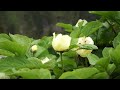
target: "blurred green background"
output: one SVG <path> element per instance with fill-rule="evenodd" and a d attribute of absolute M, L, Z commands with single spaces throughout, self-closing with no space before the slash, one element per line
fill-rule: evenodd
<path fill-rule="evenodd" d="M 60 33 L 64 32 L 64 30 L 56 26 L 57 21 L 58 22 L 61 22 L 70 24 L 75 25 L 77 23 L 78 19 L 86 19 L 88 21 L 95 20 L 99 17 L 98 16 L 91 14 L 88 13 L 88 11 L 0 11 L 0 33 L 6 33 L 17 34 L 15 33 L 25 35 L 29 37 L 36 38 L 34 39 L 40 38 L 45 35 L 48 35 L 46 36 L 52 35 L 53 32 Z"/>

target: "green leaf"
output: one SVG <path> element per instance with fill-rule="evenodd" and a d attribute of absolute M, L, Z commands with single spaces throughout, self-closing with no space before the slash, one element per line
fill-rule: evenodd
<path fill-rule="evenodd" d="M 115 11 L 89 11 L 89 13 L 101 15 L 107 17 L 112 17 L 116 14 L 118 13 Z"/>
<path fill-rule="evenodd" d="M 91 77 L 91 79 L 109 79 L 109 75 L 105 72 L 101 72 L 99 73 L 98 73 Z"/>
<path fill-rule="evenodd" d="M 81 29 L 84 27 L 82 26 L 84 21 L 82 21 L 78 23 L 78 27 L 74 26 L 73 25 L 73 30 L 70 34 L 70 37 L 76 38 L 80 38 L 79 37 L 81 33 Z"/>
<path fill-rule="evenodd" d="M 120 44 L 118 45 L 117 46 L 110 54 L 112 60 L 115 65 L 118 66 L 120 65 Z"/>
<path fill-rule="evenodd" d="M 72 74 L 74 73 L 69 71 L 64 73 L 58 78 L 61 79 L 82 79 L 80 78 L 76 75 Z"/>
<path fill-rule="evenodd" d="M 29 46 L 29 45 L 32 41 L 34 39 L 31 38 L 27 38 L 29 37 L 21 35 L 17 34 L 14 34 L 16 35 L 9 34 L 12 40 L 12 41 L 16 42 L 21 45 L 28 46 Z"/>
<path fill-rule="evenodd" d="M 0 49 L 0 55 L 9 56 L 14 56 L 16 55 L 11 52 L 6 50 Z"/>
<path fill-rule="evenodd" d="M 31 58 L 27 59 L 24 57 L 7 57 L 0 60 L 0 72 L 9 70 L 15 68 L 15 69 L 26 68 L 32 68 L 30 69 L 37 68 L 41 68 L 42 66 L 42 64 L 40 60 L 36 58 Z"/>
<path fill-rule="evenodd" d="M 63 65 L 65 71 L 72 70 L 78 67 L 77 66 L 77 65 L 74 59 L 76 59 L 74 57 L 70 57 L 65 55 L 62 55 Z M 58 65 L 61 65 L 59 66 L 61 69 L 62 64 L 60 56 L 57 60 Z"/>
<path fill-rule="evenodd" d="M 77 55 L 75 51 L 69 50 L 68 52 L 64 52 L 63 55 L 66 56 L 71 57 L 75 57 Z"/>
<path fill-rule="evenodd" d="M 88 60 L 91 65 L 95 65 L 99 59 L 99 57 L 94 54 L 91 54 L 87 55 Z"/>
<path fill-rule="evenodd" d="M 113 72 L 112 72 L 110 76 L 111 76 L 112 79 L 120 79 L 120 66 L 119 66 L 115 68 Z"/>
<path fill-rule="evenodd" d="M 107 72 L 110 76 L 112 74 L 116 67 L 114 63 L 113 64 L 109 64 L 107 68 Z"/>
<path fill-rule="evenodd" d="M 5 41 L 11 41 L 11 39 L 8 35 L 3 33 L 4 34 L 0 34 L 0 42 Z"/>
<path fill-rule="evenodd" d="M 58 23 L 55 25 L 61 27 L 65 29 L 65 31 L 70 32 L 72 31 L 72 25 L 70 24 L 60 23 Z"/>
<path fill-rule="evenodd" d="M 70 33 L 70 37 L 74 38 L 78 38 L 80 34 L 81 31 L 80 31 L 79 27 L 74 27 L 74 30 Z"/>
<path fill-rule="evenodd" d="M 112 53 L 113 49 L 114 48 L 105 47 L 102 52 L 103 57 L 110 57 L 110 53 Z"/>
<path fill-rule="evenodd" d="M 118 45 L 120 44 L 120 31 L 117 36 L 114 38 L 113 43 L 114 48 Z"/>
<path fill-rule="evenodd" d="M 53 69 L 56 65 L 56 56 L 51 54 L 47 55 L 45 57 L 41 57 L 40 60 L 42 60 L 46 58 L 46 57 L 50 60 L 48 62 L 44 63 L 41 67 L 49 69 Z"/>
<path fill-rule="evenodd" d="M 100 58 L 95 65 L 96 68 L 101 71 L 107 71 L 107 67 L 108 67 L 110 60 L 109 62 L 109 58 L 105 57 L 104 58 Z"/>
<path fill-rule="evenodd" d="M 56 78 L 59 78 L 63 72 L 61 69 L 56 66 L 55 68 L 54 66 L 53 73 L 54 73 Z"/>
<path fill-rule="evenodd" d="M 0 42 L 7 41 L 11 41 L 9 39 L 5 38 L 0 38 Z"/>
<path fill-rule="evenodd" d="M 36 45 L 41 42 L 39 41 L 42 39 L 36 39 L 38 40 L 33 40 L 31 44 L 32 47 L 32 45 Z"/>
<path fill-rule="evenodd" d="M 52 44 L 52 37 L 49 37 L 45 36 L 39 41 L 38 45 L 44 47 L 45 48 L 49 48 Z"/>
<path fill-rule="evenodd" d="M 58 78 L 61 79 L 82 79 L 80 78 L 76 75 L 75 75 L 71 72 L 69 71 L 64 73 Z"/>
<path fill-rule="evenodd" d="M 99 32 L 96 32 L 97 38 L 96 36 L 96 40 L 93 41 L 96 41 L 96 45 L 99 46 L 104 46 L 102 47 L 107 46 L 112 46 L 112 41 L 113 43 L 114 37 L 117 35 L 113 34 L 113 32 L 112 28 L 107 29 L 103 28 L 101 28 L 97 31 Z M 95 37 L 95 36 L 94 35 L 94 37 Z M 109 37 L 109 38 L 108 39 L 108 37 Z"/>
<path fill-rule="evenodd" d="M 88 23 L 82 28 L 81 32 L 80 37 L 86 36 L 86 37 L 90 35 L 96 31 L 100 28 L 102 27 L 102 23 L 99 21 L 92 21 Z"/>
<path fill-rule="evenodd" d="M 120 18 L 120 12 L 118 11 L 90 11 L 89 13 L 100 15 L 101 15 L 101 16 L 114 21 L 115 20 L 119 20 Z"/>
<path fill-rule="evenodd" d="M 74 45 L 70 45 L 69 48 L 70 49 L 72 49 L 68 51 L 75 51 L 80 48 L 79 47 L 79 46 L 75 44 Z"/>
<path fill-rule="evenodd" d="M 33 52 L 31 50 L 32 45 L 31 47 L 30 47 L 26 53 L 26 56 L 29 57 L 39 57 L 37 58 L 42 57 L 43 57 L 47 55 L 48 53 L 49 55 L 48 49 L 41 46 L 37 45 L 37 51 Z"/>
<path fill-rule="evenodd" d="M 90 11 L 90 13 L 99 15 L 113 22 L 118 24 L 119 26 L 120 24 L 120 11 Z"/>
<path fill-rule="evenodd" d="M 24 79 L 51 79 L 51 74 L 49 70 L 47 69 L 42 69 L 44 68 L 38 69 L 34 69 L 30 70 L 29 68 L 25 68 L 21 69 L 17 71 L 16 71 L 11 75 L 20 76 Z"/>
<path fill-rule="evenodd" d="M 38 48 L 37 52 L 33 55 L 36 57 L 42 57 L 48 54 L 49 54 L 49 53 L 46 48 L 39 46 L 38 47 Z"/>
<path fill-rule="evenodd" d="M 99 72 L 96 68 L 92 67 L 88 67 L 90 68 L 82 68 L 74 70 L 75 71 L 67 72 L 63 73 L 59 78 L 60 79 L 88 79 L 92 76 Z"/>
<path fill-rule="evenodd" d="M 29 47 L 31 42 L 32 42 L 32 39 L 27 37 L 27 36 L 20 35 L 18 34 L 14 34 L 16 35 L 8 34 L 11 36 L 9 38 L 12 40 L 10 41 L 7 36 L 4 35 L 4 37 L 7 37 L 2 39 L 1 41 L 0 39 L 1 44 L 0 42 L 0 49 L 4 49 L 9 51 L 15 54 L 16 55 L 25 55 L 26 52 Z"/>
<path fill-rule="evenodd" d="M 69 49 L 70 47 L 70 49 L 78 47 L 77 42 L 78 44 L 78 38 L 72 38 L 71 41 Z"/>
<path fill-rule="evenodd" d="M 46 57 L 42 57 L 39 59 L 34 57 L 28 58 L 29 62 L 28 63 L 28 67 L 31 68 L 39 68 L 52 69 L 55 67 L 56 63 L 56 57 L 53 55 L 47 55 Z M 42 63 L 42 60 L 46 59 L 44 58 L 48 58 L 50 60 L 48 62 L 44 63 Z M 31 65 L 31 66 L 30 67 L 30 65 Z"/>
<path fill-rule="evenodd" d="M 80 44 L 79 47 L 81 49 L 85 49 L 90 50 L 97 49 L 99 48 L 95 45 L 91 44 L 82 44 L 84 45 Z"/>
<path fill-rule="evenodd" d="M 21 55 L 19 56 L 24 55 L 25 55 L 26 51 L 26 47 L 21 45 L 16 42 L 6 41 L 1 41 L 0 44 L 0 49 L 3 49 L 11 52 L 18 56 Z"/>
<path fill-rule="evenodd" d="M 0 35 L 0 39 L 3 38 L 10 40 L 12 39 L 6 34 L 2 33 Z"/>
<path fill-rule="evenodd" d="M 76 62 L 72 60 L 66 59 L 67 60 L 63 60 L 64 68 L 64 70 L 69 71 L 69 70 L 73 70 L 73 69 L 77 68 Z"/>

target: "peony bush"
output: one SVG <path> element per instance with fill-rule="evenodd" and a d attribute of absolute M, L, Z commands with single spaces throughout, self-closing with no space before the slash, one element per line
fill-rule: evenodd
<path fill-rule="evenodd" d="M 120 12 L 118 11 L 92 11 L 88 12 L 91 14 L 95 14 L 100 16 L 100 20 L 91 21 L 89 22 L 86 20 L 79 19 L 77 23 L 74 25 L 62 23 L 58 23 L 55 25 L 62 28 L 65 30 L 65 34 L 53 32 L 53 36 L 45 36 L 39 39 L 36 39 L 21 35 L 17 34 L 9 34 L 1 33 L 0 36 L 0 79 L 119 79 L 120 77 L 120 68 L 119 70 L 120 64 L 120 32 L 119 34 L 120 28 Z"/>

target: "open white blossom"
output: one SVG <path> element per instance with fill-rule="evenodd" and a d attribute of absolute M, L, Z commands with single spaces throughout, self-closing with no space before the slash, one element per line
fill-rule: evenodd
<path fill-rule="evenodd" d="M 82 44 L 94 44 L 94 42 L 91 37 L 80 37 L 78 40 L 78 41 L 77 45 Z"/>
<path fill-rule="evenodd" d="M 77 45 L 82 44 L 82 45 L 85 44 L 94 44 L 94 42 L 91 37 L 80 37 L 78 40 L 78 41 Z M 85 57 L 92 52 L 92 50 L 80 49 L 79 48 L 76 52 L 82 57 Z"/>
<path fill-rule="evenodd" d="M 84 21 L 82 26 L 86 26 L 84 25 L 87 24 L 87 21 L 84 19 L 85 20 L 79 19 L 75 26 L 78 27 L 78 24 L 83 21 Z"/>
<path fill-rule="evenodd" d="M 69 49 L 70 44 L 71 40 L 71 37 L 67 35 L 58 34 L 56 37 L 54 32 L 53 34 L 53 36 L 52 47 L 53 47 L 55 51 L 64 51 L 68 49 Z"/>
<path fill-rule="evenodd" d="M 40 61 L 44 64 L 50 61 L 51 60 L 47 57 L 42 60 Z"/>

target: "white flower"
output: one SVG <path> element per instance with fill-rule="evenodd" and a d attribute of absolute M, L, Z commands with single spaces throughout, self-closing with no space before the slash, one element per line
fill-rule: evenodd
<path fill-rule="evenodd" d="M 44 64 L 50 61 L 51 60 L 47 57 L 44 59 L 40 61 Z"/>
<path fill-rule="evenodd" d="M 67 35 L 58 34 L 55 38 L 55 33 L 53 33 L 53 37 L 52 46 L 54 49 L 54 50 L 59 51 L 64 51 L 68 49 L 69 49 L 70 44 L 71 40 L 71 37 Z"/>
<path fill-rule="evenodd" d="M 6 74 L 1 72 L 0 75 L 0 79 L 10 79 L 10 77 L 6 75 L 4 75 Z"/>
<path fill-rule="evenodd" d="M 85 44 L 94 44 L 94 42 L 91 37 L 80 37 L 78 40 L 78 41 L 77 45 L 82 44 L 82 45 Z M 76 51 L 81 57 L 85 57 L 92 52 L 92 50 L 80 49 Z"/>
<path fill-rule="evenodd" d="M 78 40 L 78 41 L 77 45 L 82 44 L 94 44 L 94 42 L 91 37 L 80 37 Z"/>
<path fill-rule="evenodd" d="M 31 48 L 32 52 L 33 52 L 37 51 L 38 47 L 37 49 L 37 45 L 33 45 Z"/>
<path fill-rule="evenodd" d="M 84 20 L 80 19 L 79 19 L 75 26 L 78 27 L 78 24 L 83 21 L 84 21 L 82 26 L 83 26 L 88 23 L 87 22 L 84 18 Z"/>

